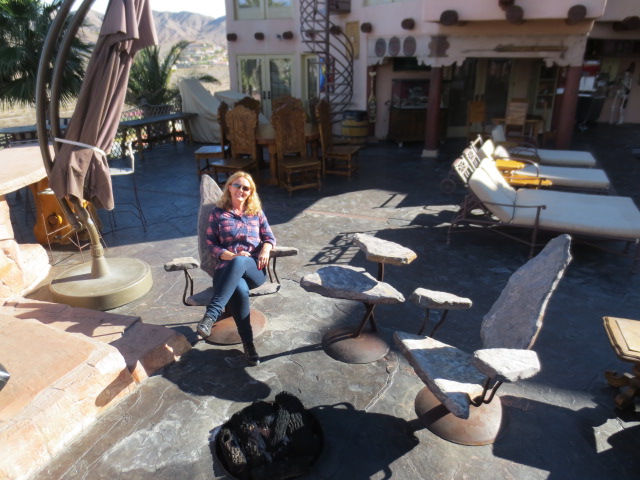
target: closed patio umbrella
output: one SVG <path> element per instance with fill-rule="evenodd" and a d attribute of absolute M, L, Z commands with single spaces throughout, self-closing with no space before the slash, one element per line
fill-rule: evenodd
<path fill-rule="evenodd" d="M 135 53 L 140 49 L 158 43 L 148 0 L 112 0 L 107 9 L 96 46 L 89 62 L 74 112 L 63 140 L 78 143 L 63 143 L 57 152 L 53 168 L 49 177 L 50 186 L 59 198 L 73 196 L 91 201 L 96 207 L 111 210 L 114 206 L 108 163 L 104 153 L 109 151 L 117 131 L 126 93 L 130 70 Z"/>
<path fill-rule="evenodd" d="M 55 161 L 51 162 L 46 145 L 45 111 L 47 107 L 45 84 L 52 47 L 60 31 L 62 20 L 56 18 L 47 38 L 40 63 L 37 97 L 38 130 L 44 162 L 48 172 L 50 186 L 60 200 L 69 221 L 76 228 L 87 227 L 91 239 L 92 262 L 72 268 L 55 279 L 50 286 L 54 300 L 74 305 L 106 310 L 130 302 L 148 291 L 152 284 L 150 269 L 145 263 L 132 259 L 105 259 L 97 230 L 83 204 L 83 200 L 91 201 L 98 208 L 113 209 L 114 205 L 107 155 L 117 131 L 126 93 L 130 69 L 136 52 L 142 48 L 158 43 L 149 0 L 110 0 L 96 46 L 90 59 L 75 109 L 64 138 L 60 138 L 55 126 L 59 123 L 51 121 L 54 137 Z M 58 110 L 56 94 L 61 69 L 59 65 L 65 61 L 65 50 L 70 45 L 69 36 L 73 36 L 94 0 L 85 0 L 77 13 L 74 25 L 63 40 L 54 70 L 51 91 L 52 117 L 56 116 Z M 57 17 L 66 17 L 74 0 L 66 0 L 60 10 Z M 65 202 L 73 205 L 74 215 Z"/>

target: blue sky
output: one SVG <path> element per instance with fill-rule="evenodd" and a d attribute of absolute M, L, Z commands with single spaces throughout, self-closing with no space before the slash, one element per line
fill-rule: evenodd
<path fill-rule="evenodd" d="M 150 0 L 152 10 L 161 12 L 165 11 L 174 12 L 187 11 L 201 14 L 216 18 L 221 17 L 225 15 L 225 0 Z M 109 0 L 96 0 L 91 8 L 96 11 L 104 13 Z"/>

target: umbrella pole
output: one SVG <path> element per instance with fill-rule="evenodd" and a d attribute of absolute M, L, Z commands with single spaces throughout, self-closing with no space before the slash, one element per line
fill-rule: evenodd
<path fill-rule="evenodd" d="M 91 279 L 107 277 L 110 273 L 110 269 L 107 261 L 104 255 L 104 249 L 101 243 L 99 234 L 94 222 L 86 208 L 82 206 L 82 202 L 78 199 L 72 196 L 71 202 L 81 222 L 86 228 L 90 238 L 90 247 L 92 260 L 91 271 Z"/>

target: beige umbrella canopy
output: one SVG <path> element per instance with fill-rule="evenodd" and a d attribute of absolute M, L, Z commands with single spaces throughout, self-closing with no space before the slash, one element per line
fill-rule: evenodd
<path fill-rule="evenodd" d="M 111 0 L 107 9 L 99 37 L 89 62 L 75 109 L 64 138 L 56 137 L 57 118 L 52 123 L 54 136 L 55 160 L 51 163 L 46 146 L 41 142 L 44 162 L 48 172 L 50 186 L 64 207 L 68 201 L 78 217 L 68 219 L 75 228 L 87 227 L 91 240 L 92 262 L 72 268 L 55 279 L 50 286 L 54 300 L 73 305 L 106 310 L 129 302 L 145 293 L 151 288 L 152 283 L 149 265 L 133 259 L 105 259 L 97 230 L 86 210 L 82 205 L 83 200 L 89 200 L 98 208 L 113 209 L 114 205 L 110 174 L 106 156 L 115 137 L 124 103 L 130 69 L 136 52 L 142 48 L 158 43 L 149 0 Z M 50 30 L 40 63 L 37 104 L 39 139 L 46 139 L 44 123 L 44 74 L 50 61 L 52 46 L 59 33 L 62 20 L 56 18 Z M 55 66 L 52 84 L 52 117 L 57 115 L 56 76 L 60 69 Z M 66 0 L 58 13 L 58 17 L 66 18 L 74 0 Z M 83 19 L 94 0 L 85 0 L 76 15 Z M 65 36 L 56 65 L 65 61 L 65 49 L 70 43 Z M 79 22 L 77 17 L 70 35 L 75 35 Z M 67 216 L 74 217 L 69 208 L 63 208 Z"/>

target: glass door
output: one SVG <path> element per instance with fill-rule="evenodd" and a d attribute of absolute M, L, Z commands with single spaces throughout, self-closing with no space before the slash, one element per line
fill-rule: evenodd
<path fill-rule="evenodd" d="M 238 56 L 238 71 L 239 91 L 261 102 L 263 114 L 269 118 L 271 114 L 271 101 L 283 95 L 292 95 L 293 87 L 293 58 L 289 55 L 259 55 L 255 56 Z"/>

